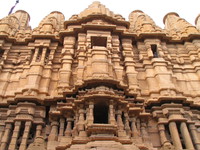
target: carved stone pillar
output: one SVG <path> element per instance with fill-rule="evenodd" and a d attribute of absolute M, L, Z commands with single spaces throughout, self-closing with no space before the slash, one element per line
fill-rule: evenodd
<path fill-rule="evenodd" d="M 0 142 L 1 144 L 1 140 L 3 136 L 4 130 L 5 129 L 4 125 L 0 125 Z"/>
<path fill-rule="evenodd" d="M 141 125 L 139 117 L 137 120 L 136 118 L 136 126 L 138 131 L 138 135 L 142 134 L 140 132 Z"/>
<path fill-rule="evenodd" d="M 117 112 L 117 119 L 118 129 L 120 130 L 124 130 L 124 125 L 122 119 L 122 112 L 123 111 L 119 110 Z"/>
<path fill-rule="evenodd" d="M 114 65 L 114 67 L 116 74 L 118 80 L 122 83 L 123 79 L 123 68 L 120 64 L 119 48 L 120 43 L 119 38 L 119 36 L 117 35 L 113 35 L 112 38 L 112 48 L 113 46 L 112 53 L 112 61 Z"/>
<path fill-rule="evenodd" d="M 47 52 L 47 48 L 45 46 L 42 50 L 41 62 L 44 63 L 45 61 L 45 57 Z"/>
<path fill-rule="evenodd" d="M 166 145 L 164 144 L 171 145 L 171 144 L 168 140 L 165 133 L 165 126 L 163 124 L 159 124 L 158 127 L 159 132 L 160 136 L 160 138 L 162 146 Z"/>
<path fill-rule="evenodd" d="M 62 50 L 62 57 L 61 59 L 62 67 L 59 72 L 59 88 L 68 88 L 70 84 L 70 80 L 72 69 L 71 71 L 71 66 L 72 64 L 74 51 L 75 37 L 65 37 L 64 40 L 64 48 Z M 60 94 L 63 92 L 61 89 Z"/>
<path fill-rule="evenodd" d="M 88 119 L 90 114 L 90 111 L 89 104 L 87 108 L 86 106 L 84 118 L 88 123 Z"/>
<path fill-rule="evenodd" d="M 85 59 L 86 43 L 86 34 L 79 33 L 78 36 L 78 48 L 79 52 L 77 57 L 78 59 L 77 75 L 77 83 L 75 84 L 81 85 L 83 81 L 84 67 L 85 66 L 84 63 Z"/>
<path fill-rule="evenodd" d="M 178 132 L 176 123 L 173 121 L 169 123 L 169 128 L 171 136 L 173 143 L 173 144 L 177 150 L 178 150 L 182 149 L 182 145 L 180 140 L 179 133 Z"/>
<path fill-rule="evenodd" d="M 92 77 L 96 78 L 103 77 L 109 77 L 109 67 L 108 56 L 109 54 L 107 48 L 103 47 L 96 47 L 94 46 L 91 50 L 92 57 L 92 61 L 91 68 Z"/>
<path fill-rule="evenodd" d="M 51 126 L 51 130 L 50 134 L 48 138 L 49 141 L 56 141 L 58 137 L 58 122 L 56 121 L 52 121 Z"/>
<path fill-rule="evenodd" d="M 132 137 L 136 138 L 136 136 L 137 138 L 139 134 L 136 126 L 136 118 L 134 117 L 132 118 L 131 119 L 131 125 Z"/>
<path fill-rule="evenodd" d="M 122 119 L 122 111 L 119 109 L 117 112 L 117 118 L 118 132 L 118 137 L 122 137 L 126 136 L 126 134 L 124 130 L 124 125 Z"/>
<path fill-rule="evenodd" d="M 27 142 L 30 130 L 32 124 L 31 121 L 26 121 L 25 126 L 25 127 L 22 139 L 19 150 L 26 150 L 27 146 Z"/>
<path fill-rule="evenodd" d="M 64 118 L 60 118 L 60 125 L 59 132 L 59 136 L 63 136 L 64 132 L 64 128 L 65 120 Z"/>
<path fill-rule="evenodd" d="M 193 141 L 195 145 L 196 150 L 200 150 L 200 142 L 197 132 L 197 130 L 194 124 L 189 124 L 189 130 L 191 134 Z"/>
<path fill-rule="evenodd" d="M 1 145 L 0 150 L 6 150 L 6 149 L 8 145 L 9 140 L 12 127 L 12 124 L 9 123 L 7 124 L 6 125 L 3 137 L 1 143 Z"/>
<path fill-rule="evenodd" d="M 125 68 L 126 68 L 126 73 L 129 86 L 129 92 L 133 94 L 135 94 L 139 91 L 138 80 L 137 82 L 137 77 L 136 77 L 138 73 L 137 72 L 135 69 L 135 63 L 133 59 L 134 56 L 133 51 L 132 40 L 130 39 L 122 39 L 123 52 Z"/>
<path fill-rule="evenodd" d="M 14 149 L 13 150 L 16 148 L 17 138 L 18 138 L 21 125 L 21 121 L 17 121 L 16 120 L 15 125 L 12 136 L 11 141 L 9 147 L 10 150 Z"/>
<path fill-rule="evenodd" d="M 144 142 L 148 142 L 149 144 L 149 139 L 150 141 L 148 133 L 146 127 L 147 129 L 147 125 L 146 122 L 141 122 L 141 134 Z"/>
<path fill-rule="evenodd" d="M 65 132 L 65 136 L 70 137 L 71 137 L 72 131 L 72 123 L 73 119 L 71 118 L 67 118 L 67 126 Z"/>
<path fill-rule="evenodd" d="M 194 150 L 194 147 L 189 133 L 188 130 L 187 126 L 185 122 L 181 122 L 180 127 L 181 132 L 185 145 L 187 149 Z"/>
<path fill-rule="evenodd" d="M 46 64 L 46 71 L 45 80 L 43 80 L 43 84 L 41 86 L 41 91 L 47 94 L 48 96 L 49 92 L 50 85 L 52 78 L 52 69 L 53 71 L 52 67 L 53 67 L 52 63 L 54 56 L 55 50 L 57 47 L 57 43 L 52 43 L 53 47 L 52 45 L 51 50 L 50 48 L 45 50 L 46 51 L 44 59 L 44 63 Z"/>
<path fill-rule="evenodd" d="M 113 102 L 111 100 L 109 107 L 109 123 L 113 125 L 117 124 L 116 123 L 116 122 L 114 114 Z"/>
<path fill-rule="evenodd" d="M 125 127 L 126 133 L 130 138 L 131 134 L 131 130 L 129 124 L 129 117 L 127 112 L 124 113 L 125 118 L 125 122 L 124 120 L 125 123 L 124 125 Z"/>
<path fill-rule="evenodd" d="M 40 125 L 37 125 L 36 130 L 36 137 L 40 137 L 42 132 L 42 125 L 38 124 Z"/>
<path fill-rule="evenodd" d="M 79 136 L 84 137 L 86 136 L 85 127 L 85 121 L 84 114 L 85 110 L 82 108 L 80 108 L 79 111 L 79 117 L 78 124 L 77 122 L 78 128 Z"/>
<path fill-rule="evenodd" d="M 94 108 L 94 104 L 95 103 L 91 102 L 89 104 L 89 111 L 88 120 L 88 124 L 93 124 L 94 120 L 93 110 Z"/>
<path fill-rule="evenodd" d="M 74 126 L 72 131 L 72 135 L 73 137 L 77 137 L 78 135 L 78 126 L 79 114 L 80 113 L 76 112 L 74 118 L 73 117 L 74 121 Z"/>
<path fill-rule="evenodd" d="M 36 62 L 39 51 L 39 50 L 38 46 L 36 49 L 35 47 L 35 54 L 34 52 L 33 58 L 31 63 L 32 63 Z"/>

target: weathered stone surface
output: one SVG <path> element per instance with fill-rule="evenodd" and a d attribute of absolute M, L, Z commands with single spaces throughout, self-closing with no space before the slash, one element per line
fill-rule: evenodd
<path fill-rule="evenodd" d="M 29 150 L 46 150 L 47 146 L 46 148 L 46 144 L 45 141 L 43 137 L 36 137 L 34 142 L 30 144 L 28 148 L 26 149 Z"/>
<path fill-rule="evenodd" d="M 196 27 L 190 24 L 175 13 L 169 13 L 164 17 L 165 29 L 161 29 L 147 14 L 139 10 L 131 12 L 128 22 L 120 14 L 115 14 L 99 2 L 94 2 L 86 9 L 77 15 L 73 15 L 69 20 L 64 20 L 64 16 L 61 12 L 55 11 L 46 16 L 33 31 L 29 25 L 30 18 L 27 12 L 20 10 L 0 20 L 0 150 L 130 150 L 179 150 L 183 149 L 200 150 L 200 74 L 200 26 L 199 15 L 196 20 Z"/>

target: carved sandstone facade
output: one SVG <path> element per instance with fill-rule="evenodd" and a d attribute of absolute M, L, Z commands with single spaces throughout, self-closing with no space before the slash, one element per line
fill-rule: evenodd
<path fill-rule="evenodd" d="M 196 20 L 196 27 L 190 24 L 175 13 L 169 13 L 164 17 L 165 29 L 159 28 L 148 15 L 138 10 L 132 12 L 127 22 L 121 15 L 115 14 L 98 2 L 95 2 L 78 15 L 73 15 L 70 19 L 65 21 L 64 15 L 56 11 L 51 13 L 42 20 L 38 27 L 32 30 L 28 23 L 30 18 L 28 13 L 20 10 L 0 20 L 0 150 L 115 150 L 179 150 L 183 149 L 200 150 L 200 20 L 200 15 Z"/>

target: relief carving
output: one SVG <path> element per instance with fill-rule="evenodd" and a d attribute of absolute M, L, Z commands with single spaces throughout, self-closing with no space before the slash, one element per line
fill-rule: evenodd
<path fill-rule="evenodd" d="M 0 20 L 0 149 L 5 150 L 25 149 L 32 150 L 61 150 L 116 149 L 170 150 L 181 149 L 200 150 L 200 140 L 199 136 L 200 118 L 199 106 L 200 102 L 200 63 L 199 16 L 196 18 L 196 28 L 174 13 L 167 14 L 164 19 L 165 29 L 158 27 L 150 16 L 139 10 L 131 12 L 128 22 L 120 14 L 115 14 L 99 2 L 93 2 L 90 6 L 78 15 L 73 15 L 70 19 L 65 21 L 62 13 L 55 11 L 46 16 L 33 31 L 29 25 L 30 16 L 24 11 L 20 10 Z"/>

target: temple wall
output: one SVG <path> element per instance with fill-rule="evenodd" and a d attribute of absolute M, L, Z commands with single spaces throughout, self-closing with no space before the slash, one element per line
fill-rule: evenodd
<path fill-rule="evenodd" d="M 0 150 L 81 150 L 103 149 L 108 150 L 178 150 L 185 149 L 200 150 L 200 113 L 199 109 L 200 103 L 200 63 L 199 16 L 196 20 L 196 27 L 192 25 L 175 13 L 169 13 L 164 17 L 165 29 L 158 27 L 150 16 L 139 10 L 131 12 L 128 22 L 120 14 L 115 14 L 98 2 L 95 2 L 78 15 L 73 15 L 70 19 L 65 21 L 64 16 L 61 12 L 55 11 L 46 16 L 35 29 L 31 29 L 29 22 L 30 18 L 27 12 L 20 10 L 0 20 Z"/>

